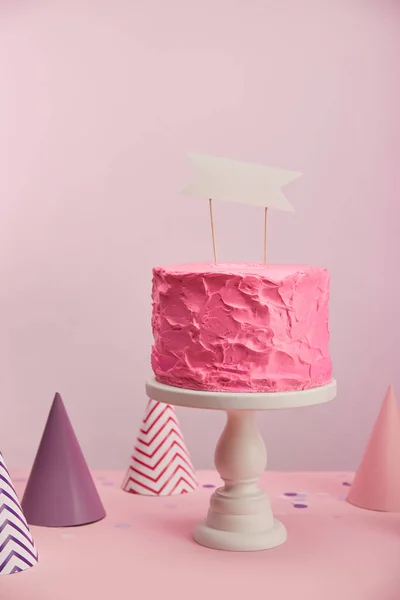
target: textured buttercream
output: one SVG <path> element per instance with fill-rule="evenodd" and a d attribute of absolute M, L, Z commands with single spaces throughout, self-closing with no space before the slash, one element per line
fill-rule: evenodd
<path fill-rule="evenodd" d="M 257 263 L 205 263 L 153 268 L 153 306 L 152 325 L 154 340 L 152 351 L 152 365 L 157 381 L 182 388 L 215 391 L 254 392 L 300 390 L 323 385 L 331 380 L 332 367 L 329 354 L 328 306 L 329 294 L 329 273 L 320 267 L 277 265 L 265 265 Z"/>

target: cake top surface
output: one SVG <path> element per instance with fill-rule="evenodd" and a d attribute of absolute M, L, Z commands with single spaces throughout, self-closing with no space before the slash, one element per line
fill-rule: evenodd
<path fill-rule="evenodd" d="M 196 263 L 180 264 L 164 266 L 158 266 L 153 270 L 166 272 L 170 275 L 197 274 L 202 274 L 249 275 L 265 277 L 274 280 L 281 280 L 299 273 L 304 273 L 317 270 L 323 270 L 319 267 L 303 265 L 267 264 L 252 262 L 225 263 L 221 262 L 215 263 L 209 262 L 207 263 Z"/>

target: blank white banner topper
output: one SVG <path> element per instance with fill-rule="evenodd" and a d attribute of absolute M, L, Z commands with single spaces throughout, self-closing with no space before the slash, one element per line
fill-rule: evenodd
<path fill-rule="evenodd" d="M 295 211 L 283 192 L 281 188 L 301 176 L 300 172 L 286 170 L 201 154 L 190 153 L 188 156 L 194 171 L 194 181 L 182 191 L 185 195 L 206 197 L 223 201 L 255 205 L 286 211 Z"/>

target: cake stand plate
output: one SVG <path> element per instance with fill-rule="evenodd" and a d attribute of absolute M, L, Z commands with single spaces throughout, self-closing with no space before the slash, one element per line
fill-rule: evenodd
<path fill-rule="evenodd" d="M 259 479 L 266 467 L 267 457 L 265 445 L 256 424 L 255 411 L 309 406 L 328 402 L 336 396 L 336 381 L 332 380 L 329 384 L 308 390 L 270 393 L 241 393 L 196 391 L 164 385 L 151 378 L 146 385 L 147 395 L 154 400 L 171 405 L 206 409 L 225 410 L 227 414 L 227 423 L 217 445 L 215 452 L 215 465 L 224 483 L 223 487 L 217 489 L 210 498 L 210 506 L 206 519 L 197 525 L 194 532 L 194 538 L 201 545 L 220 550 L 239 551 L 250 551 L 263 550 L 275 547 L 283 543 L 287 536 L 285 526 L 273 518 L 269 499 L 257 485 Z"/>

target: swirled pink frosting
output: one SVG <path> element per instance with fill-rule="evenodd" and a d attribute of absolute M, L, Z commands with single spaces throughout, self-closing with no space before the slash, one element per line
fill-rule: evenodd
<path fill-rule="evenodd" d="M 213 264 L 206 263 L 153 268 L 153 306 L 152 325 L 154 340 L 152 351 L 152 365 L 157 381 L 170 385 L 190 389 L 218 391 L 253 392 L 300 390 L 322 385 L 331 381 L 332 369 L 328 348 L 329 338 L 328 321 L 329 273 L 323 268 L 304 266 L 266 265 L 255 263 Z"/>

